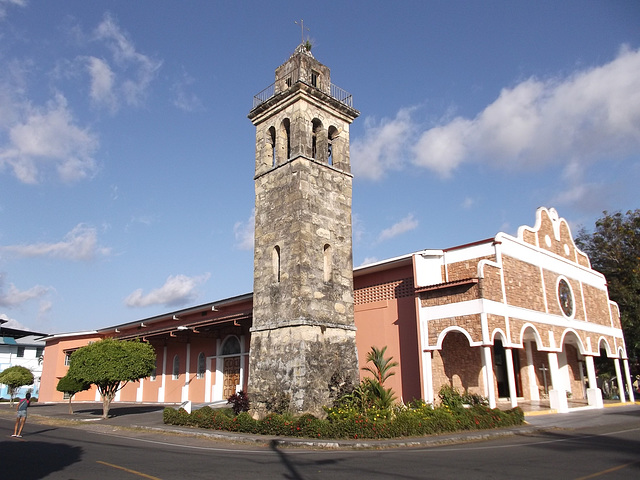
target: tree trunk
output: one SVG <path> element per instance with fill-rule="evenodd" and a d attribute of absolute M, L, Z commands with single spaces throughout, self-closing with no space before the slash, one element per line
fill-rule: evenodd
<path fill-rule="evenodd" d="M 107 420 L 111 402 L 115 396 L 115 394 L 108 393 L 106 394 L 102 394 L 103 408 L 103 413 L 102 418 Z"/>
<path fill-rule="evenodd" d="M 73 395 L 70 395 L 69 398 L 69 414 L 73 414 L 72 405 L 72 399 Z"/>

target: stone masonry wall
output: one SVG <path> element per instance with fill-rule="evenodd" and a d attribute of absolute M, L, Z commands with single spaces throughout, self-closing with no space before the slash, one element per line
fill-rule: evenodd
<path fill-rule="evenodd" d="M 545 309 L 541 276 L 539 267 L 508 256 L 503 256 L 503 273 L 505 280 L 505 288 L 507 303 L 510 305 L 544 312 Z"/>
<path fill-rule="evenodd" d="M 259 417 L 266 414 L 269 403 L 285 400 L 292 412 L 306 412 L 323 417 L 322 405 L 331 405 L 342 388 L 348 385 L 356 385 L 359 381 L 355 343 L 355 331 L 315 326 L 299 326 L 254 332 L 252 336 L 250 374 L 252 407 Z"/>
<path fill-rule="evenodd" d="M 433 351 L 432 369 L 433 375 L 433 385 L 436 398 L 441 387 L 445 385 L 453 386 L 462 392 L 484 395 L 484 384 L 482 376 L 482 370 L 481 349 L 477 347 L 471 348 L 465 336 L 458 332 L 450 332 L 445 337 L 442 350 Z"/>

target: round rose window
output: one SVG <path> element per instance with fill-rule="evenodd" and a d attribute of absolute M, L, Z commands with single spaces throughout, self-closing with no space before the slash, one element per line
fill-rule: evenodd
<path fill-rule="evenodd" d="M 557 293 L 559 302 L 564 315 L 568 317 L 572 316 L 574 306 L 572 293 L 569 285 L 565 279 L 561 279 L 558 284 L 558 291 Z"/>

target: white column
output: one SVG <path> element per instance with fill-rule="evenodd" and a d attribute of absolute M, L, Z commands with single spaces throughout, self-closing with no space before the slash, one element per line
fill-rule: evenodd
<path fill-rule="evenodd" d="M 142 402 L 143 400 L 144 380 L 146 379 L 142 378 L 140 379 L 139 380 L 139 385 L 136 391 L 136 402 Z"/>
<path fill-rule="evenodd" d="M 165 399 L 166 374 L 167 347 L 166 344 L 163 348 L 162 371 L 161 381 L 161 385 L 158 391 L 158 403 L 164 403 Z"/>
<path fill-rule="evenodd" d="M 589 387 L 587 390 L 587 394 L 588 404 L 596 408 L 604 408 L 603 399 L 601 390 L 597 386 L 597 381 L 595 369 L 594 358 L 593 356 L 588 355 L 584 357 L 587 371 L 587 375 Z"/>
<path fill-rule="evenodd" d="M 635 403 L 635 396 L 633 390 L 632 378 L 631 378 L 628 360 L 627 359 L 623 359 L 623 363 L 625 375 L 626 380 L 627 390 L 629 393 L 629 401 L 633 403 L 634 401 Z"/>
<path fill-rule="evenodd" d="M 224 360 L 220 357 L 221 351 L 221 339 L 216 339 L 216 352 L 215 363 L 216 365 L 215 380 L 212 391 L 213 391 L 212 400 L 213 402 L 217 401 L 222 400 L 223 392 L 223 364 Z"/>
<path fill-rule="evenodd" d="M 624 391 L 624 380 L 622 376 L 620 367 L 620 363 L 618 358 L 614 358 L 614 362 L 617 380 L 619 395 L 620 400 L 622 403 L 626 403 L 626 397 Z"/>
<path fill-rule="evenodd" d="M 243 389 L 244 381 L 246 373 L 245 368 L 246 353 L 245 348 L 245 336 L 241 334 L 240 339 L 240 374 L 239 383 L 236 387 L 236 393 Z"/>
<path fill-rule="evenodd" d="M 212 369 L 212 361 L 215 361 L 215 357 L 207 357 L 206 360 L 205 384 L 205 402 L 207 403 L 211 402 L 212 376 L 211 367 Z"/>
<path fill-rule="evenodd" d="M 532 342 L 524 342 L 527 362 L 527 367 L 529 386 L 530 401 L 539 401 L 540 399 L 539 390 L 538 385 L 536 379 L 537 379 L 535 365 L 533 360 L 532 349 Z"/>
<path fill-rule="evenodd" d="M 433 351 L 422 352 L 422 369 L 423 391 L 423 398 L 426 403 L 433 404 L 435 399 L 434 398 L 433 383 L 432 360 Z"/>
<path fill-rule="evenodd" d="M 182 388 L 181 393 L 181 402 L 185 402 L 185 401 L 189 400 L 189 395 L 190 373 L 190 341 L 186 345 L 186 351 L 185 374 L 185 382 Z"/>
<path fill-rule="evenodd" d="M 496 403 L 494 383 L 493 376 L 493 368 L 491 352 L 491 346 L 483 346 L 482 351 L 483 367 L 485 374 L 485 389 L 489 403 L 490 408 L 496 408 Z"/>
<path fill-rule="evenodd" d="M 510 399 L 511 407 L 514 408 L 517 406 L 517 391 L 516 387 L 514 367 L 513 358 L 513 352 L 511 348 L 505 348 L 505 355 L 506 361 L 509 390 Z"/>
<path fill-rule="evenodd" d="M 566 391 L 563 387 L 558 362 L 558 358 L 557 353 L 553 352 L 548 353 L 549 366 L 552 388 L 549 392 L 550 407 L 557 410 L 560 413 L 564 413 L 568 412 L 568 404 Z"/>

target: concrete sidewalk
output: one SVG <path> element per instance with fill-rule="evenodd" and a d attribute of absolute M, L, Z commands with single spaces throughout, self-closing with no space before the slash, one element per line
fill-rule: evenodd
<path fill-rule="evenodd" d="M 73 427 L 107 426 L 125 435 L 133 430 L 161 434 L 172 434 L 195 436 L 221 441 L 259 445 L 276 444 L 280 446 L 321 448 L 372 449 L 430 446 L 478 441 L 509 436 L 531 434 L 536 432 L 560 429 L 576 429 L 594 426 L 610 420 L 605 418 L 611 411 L 617 414 L 640 416 L 640 404 L 623 403 L 607 404 L 608 408 L 603 409 L 573 408 L 569 413 L 559 414 L 549 410 L 533 411 L 525 414 L 526 425 L 502 429 L 468 431 L 433 436 L 379 440 L 315 439 L 264 436 L 169 425 L 163 423 L 162 412 L 167 405 L 130 403 L 115 403 L 110 410 L 110 418 L 102 420 L 102 404 L 98 402 L 72 404 L 74 414 L 69 414 L 69 403 L 54 403 L 42 404 L 36 403 L 29 407 L 29 422 L 40 423 L 55 421 Z M 15 405 L 12 409 L 7 403 L 0 403 L 0 415 L 4 418 L 15 418 Z"/>

